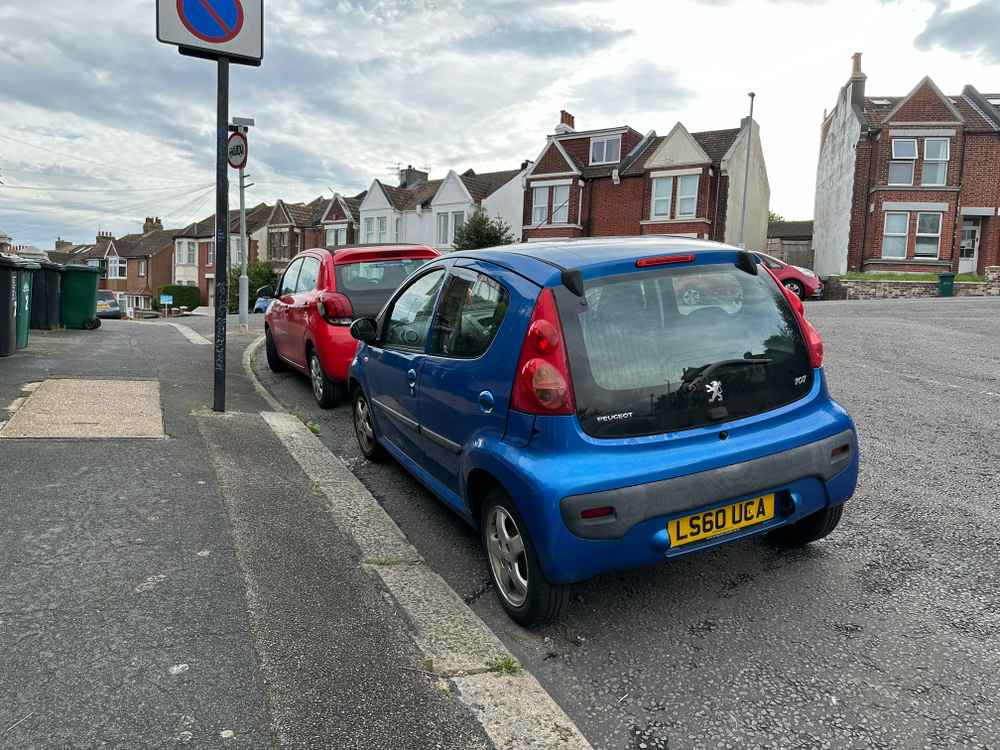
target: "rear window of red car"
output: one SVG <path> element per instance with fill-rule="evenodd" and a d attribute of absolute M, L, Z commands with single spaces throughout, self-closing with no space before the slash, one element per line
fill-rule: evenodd
<path fill-rule="evenodd" d="M 372 317 L 378 314 L 391 295 L 407 277 L 426 263 L 430 259 L 387 259 L 335 265 L 335 277 L 336 291 L 348 297 L 352 304 L 355 317 Z"/>

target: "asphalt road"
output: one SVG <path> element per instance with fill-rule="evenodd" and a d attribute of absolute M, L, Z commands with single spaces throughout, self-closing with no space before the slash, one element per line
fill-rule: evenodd
<path fill-rule="evenodd" d="M 809 304 L 806 311 L 824 336 L 830 390 L 858 421 L 862 459 L 860 487 L 834 535 L 804 551 L 780 552 L 752 539 L 651 569 L 604 576 L 577 586 L 560 623 L 530 632 L 511 624 L 494 599 L 477 536 L 394 463 L 372 465 L 359 456 L 346 407 L 323 412 L 315 406 L 305 377 L 270 374 L 259 356 L 256 369 L 273 393 L 296 413 L 318 424 L 323 441 L 346 460 L 431 564 L 462 595 L 549 690 L 597 748 L 773 747 L 792 748 L 998 747 L 1000 732 L 1000 579 L 997 575 L 1000 447 L 1000 335 L 1000 298 Z"/>

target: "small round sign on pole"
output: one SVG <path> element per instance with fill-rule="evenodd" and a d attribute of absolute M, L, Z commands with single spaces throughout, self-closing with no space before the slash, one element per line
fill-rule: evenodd
<path fill-rule="evenodd" d="M 246 165 L 248 154 L 248 144 L 246 134 L 241 132 L 235 132 L 230 134 L 227 145 L 228 161 L 229 165 L 234 169 L 240 170 Z"/>

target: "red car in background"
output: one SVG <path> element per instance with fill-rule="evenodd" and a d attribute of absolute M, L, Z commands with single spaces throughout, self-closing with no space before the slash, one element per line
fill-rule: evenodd
<path fill-rule="evenodd" d="M 758 252 L 753 252 L 767 266 L 783 285 L 803 300 L 820 295 L 822 291 L 822 282 L 812 270 L 802 267 L 791 265 L 771 256 Z"/>
<path fill-rule="evenodd" d="M 392 293 L 413 271 L 440 254 L 435 249 L 420 245 L 382 245 L 349 248 L 304 250 L 291 261 L 279 281 L 277 290 L 267 287 L 258 290 L 257 297 L 272 298 L 265 314 L 266 357 L 270 369 L 276 372 L 293 369 L 309 376 L 316 401 L 324 408 L 332 408 L 341 394 L 359 342 L 350 335 L 350 327 L 355 318 L 376 316 Z"/>

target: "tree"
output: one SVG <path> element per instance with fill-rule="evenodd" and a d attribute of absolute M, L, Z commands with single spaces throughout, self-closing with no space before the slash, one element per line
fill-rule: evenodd
<path fill-rule="evenodd" d="M 277 282 L 277 273 L 266 263 L 258 261 L 249 264 L 247 269 L 249 294 L 249 302 L 248 307 L 252 311 L 256 297 L 256 290 L 264 286 L 274 286 Z M 230 270 L 229 284 L 228 312 L 234 314 L 238 312 L 239 307 L 238 282 L 241 271 L 239 266 L 235 266 Z"/>
<path fill-rule="evenodd" d="M 768 223 L 782 222 L 785 221 L 784 216 L 778 213 L 773 211 L 769 211 L 768 219 Z"/>
<path fill-rule="evenodd" d="M 462 250 L 490 247 L 514 243 L 514 238 L 510 225 L 500 217 L 491 218 L 480 208 L 460 227 L 455 232 L 454 245 L 455 249 Z"/>

